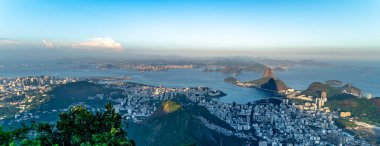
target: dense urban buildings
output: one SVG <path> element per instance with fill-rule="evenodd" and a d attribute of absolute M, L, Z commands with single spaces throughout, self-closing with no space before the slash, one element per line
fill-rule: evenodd
<path fill-rule="evenodd" d="M 199 116 L 199 118 L 206 127 L 224 135 L 231 136 L 235 136 L 246 140 L 248 143 L 256 141 L 260 141 L 260 145 L 338 145 L 342 144 L 363 145 L 368 145 L 365 141 L 354 137 L 335 125 L 334 118 L 351 116 L 349 112 L 343 113 L 330 112 L 328 108 L 324 107 L 322 103 L 327 102 L 326 93 L 322 93 L 320 98 L 315 98 L 315 102 L 307 100 L 306 104 L 296 104 L 289 101 L 297 91 L 290 89 L 284 92 L 289 98 L 271 98 L 266 100 L 254 101 L 246 104 L 226 103 L 220 102 L 217 97 L 223 95 L 222 91 L 210 89 L 206 87 L 184 88 L 166 88 L 133 83 L 124 83 L 118 81 L 101 85 L 105 87 L 122 91 L 108 94 L 98 94 L 94 96 L 85 97 L 88 101 L 109 101 L 113 103 L 115 110 L 121 114 L 126 120 L 138 123 L 143 121 L 157 110 L 164 101 L 172 100 L 181 96 L 185 97 L 195 104 L 206 108 L 212 114 L 229 124 L 235 130 L 230 130 L 216 125 Z M 47 113 L 53 113 L 59 111 L 66 111 L 69 107 L 47 111 L 38 111 L 35 113 L 28 113 L 27 110 L 40 104 L 28 104 L 36 101 L 43 103 L 47 98 L 42 97 L 50 96 L 45 93 L 51 90 L 52 87 L 69 83 L 81 82 L 82 79 L 74 78 L 64 78 L 60 79 L 47 76 L 39 77 L 21 77 L 13 79 L 2 79 L 2 109 L 11 106 L 16 108 L 16 112 L 3 114 L 2 119 L 7 118 L 12 118 L 9 115 L 14 114 L 14 122 L 21 122 L 25 120 L 37 119 Z M 92 111 L 102 111 L 102 108 L 95 108 L 89 103 L 76 103 L 83 104 Z M 24 95 L 25 99 L 14 102 L 8 100 L 16 97 Z M 102 82 L 97 79 L 97 84 Z"/>

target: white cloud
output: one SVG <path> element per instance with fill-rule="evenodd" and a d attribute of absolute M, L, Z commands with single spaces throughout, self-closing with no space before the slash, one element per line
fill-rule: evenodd
<path fill-rule="evenodd" d="M 15 45 L 22 44 L 18 41 L 8 39 L 0 38 L 0 45 Z"/>
<path fill-rule="evenodd" d="M 55 44 L 47 40 L 42 40 L 43 46 L 46 48 L 54 48 L 57 46 Z"/>
<path fill-rule="evenodd" d="M 86 41 L 74 44 L 73 45 L 74 48 L 89 49 L 106 49 L 114 51 L 122 51 L 123 49 L 123 48 L 120 43 L 116 42 L 116 41 L 109 37 L 98 37 L 94 38 L 90 38 Z"/>

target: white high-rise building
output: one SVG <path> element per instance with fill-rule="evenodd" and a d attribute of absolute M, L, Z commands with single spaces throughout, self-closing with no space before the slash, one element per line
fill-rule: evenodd
<path fill-rule="evenodd" d="M 372 98 L 372 94 L 368 94 L 367 99 L 371 99 Z"/>
<path fill-rule="evenodd" d="M 321 98 L 325 101 L 323 102 L 327 102 L 327 93 L 326 92 L 322 92 L 321 94 Z"/>

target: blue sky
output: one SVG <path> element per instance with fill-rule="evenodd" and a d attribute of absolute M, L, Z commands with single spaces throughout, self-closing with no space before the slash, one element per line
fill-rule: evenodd
<path fill-rule="evenodd" d="M 375 50 L 380 48 L 380 1 L 376 0 L 248 0 L 156 0 L 147 1 L 141 0 L 135 1 L 129 0 L 106 0 L 102 1 L 96 0 L 0 0 L 0 48 L 24 47 L 71 48 L 106 48 L 117 51 L 133 48 L 164 49 L 233 50 L 245 50 L 243 51 L 294 49 L 302 50 L 315 49 L 329 49 L 333 48 L 338 50 L 353 49 Z"/>

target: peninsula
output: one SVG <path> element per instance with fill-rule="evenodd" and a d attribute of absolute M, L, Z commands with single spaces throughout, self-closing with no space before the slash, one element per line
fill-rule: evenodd
<path fill-rule="evenodd" d="M 286 84 L 281 80 L 275 77 L 273 70 L 268 67 L 267 66 L 265 70 L 263 73 L 262 78 L 256 80 L 243 82 L 242 81 L 238 81 L 236 78 L 230 77 L 223 80 L 228 83 L 229 83 L 242 87 L 251 87 L 265 90 L 272 91 L 280 91 L 287 90 L 288 88 Z"/>

